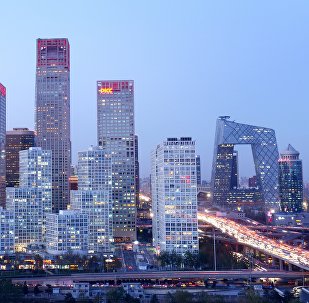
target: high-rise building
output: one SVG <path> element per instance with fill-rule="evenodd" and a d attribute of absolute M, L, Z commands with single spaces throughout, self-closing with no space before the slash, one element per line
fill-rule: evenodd
<path fill-rule="evenodd" d="M 9 255 L 14 253 L 15 234 L 14 227 L 14 212 L 7 210 L 6 210 L 1 207 L 0 208 L 0 235 L 1 233 L 0 242 L 0 253 L 1 255 L 8 254 L 10 254 Z"/>
<path fill-rule="evenodd" d="M 35 132 L 30 130 L 27 128 L 12 128 L 14 129 L 6 132 L 6 146 L 5 150 L 6 154 L 6 187 L 19 187 L 19 151 L 28 149 L 35 146 Z"/>
<path fill-rule="evenodd" d="M 6 200 L 6 193 L 5 189 L 6 185 L 6 171 L 5 150 L 6 128 L 6 89 L 0 82 L 0 206 L 5 206 Z"/>
<path fill-rule="evenodd" d="M 88 151 L 80 152 L 78 154 L 78 186 L 79 190 L 71 190 L 71 209 L 80 211 L 88 215 L 89 221 L 88 246 L 88 253 L 110 253 L 113 249 L 113 240 L 112 197 L 112 182 L 111 159 L 102 148 L 92 147 Z"/>
<path fill-rule="evenodd" d="M 52 183 L 53 211 L 56 212 L 62 209 L 66 209 L 69 199 L 69 187 L 68 180 L 70 175 L 71 159 L 70 124 L 70 47 L 68 39 L 37 39 L 37 46 L 36 79 L 36 120 L 37 146 L 42 147 L 43 150 L 52 150 Z"/>
<path fill-rule="evenodd" d="M 247 144 L 251 145 L 256 172 L 257 180 L 257 184 L 260 191 L 263 203 L 263 207 L 265 212 L 272 210 L 276 211 L 280 209 L 278 183 L 278 163 L 279 155 L 276 140 L 275 131 L 268 128 L 256 126 L 237 123 L 229 120 L 229 116 L 222 116 L 217 120 L 217 124 L 214 151 L 212 175 L 213 200 L 214 204 L 223 207 L 228 207 L 232 206 L 227 203 L 229 193 L 231 189 L 231 179 L 233 168 L 233 162 L 234 146 L 240 144 Z"/>
<path fill-rule="evenodd" d="M 19 152 L 20 180 L 19 188 L 36 188 L 42 191 L 42 204 L 44 215 L 44 221 L 46 214 L 52 212 L 52 152 L 44 150 L 40 147 L 31 147 L 27 150 L 23 150 Z"/>
<path fill-rule="evenodd" d="M 152 153 L 151 179 L 152 185 L 153 234 L 153 242 L 157 250 L 170 252 L 174 251 L 179 254 L 183 254 L 187 251 L 197 254 L 199 245 L 198 238 L 197 203 L 196 157 L 195 152 L 195 142 L 190 138 L 169 138 L 158 146 Z"/>
<path fill-rule="evenodd" d="M 302 162 L 299 158 L 299 152 L 297 151 L 289 144 L 286 150 L 285 150 L 280 153 L 279 166 L 279 187 L 281 206 L 281 210 L 284 212 L 301 212 L 303 209 L 303 181 Z"/>
<path fill-rule="evenodd" d="M 7 198 L 6 197 L 7 210 L 8 210 L 14 213 L 15 231 L 15 251 L 19 252 L 24 251 L 28 245 L 33 243 L 38 244 L 42 244 L 43 236 L 43 213 L 42 190 L 35 188 L 6 188 L 6 192 Z"/>
<path fill-rule="evenodd" d="M 232 166 L 231 183 L 231 189 L 237 189 L 239 186 L 239 175 L 238 170 L 239 172 L 238 165 L 238 152 L 236 151 L 233 152 Z"/>
<path fill-rule="evenodd" d="M 136 241 L 136 196 L 135 173 L 136 169 L 135 164 L 135 142 L 134 119 L 134 82 L 130 80 L 97 81 L 97 117 L 98 143 L 107 153 L 111 155 L 112 163 L 112 186 L 113 216 L 114 238 L 116 243 Z"/>
<path fill-rule="evenodd" d="M 200 155 L 197 155 L 196 158 L 197 175 L 197 185 L 200 186 L 201 186 L 201 162 Z"/>
<path fill-rule="evenodd" d="M 251 188 L 257 188 L 257 180 L 256 176 L 253 176 L 249 178 L 248 181 L 248 187 Z"/>
<path fill-rule="evenodd" d="M 135 186 L 136 202 L 136 207 L 139 208 L 140 206 L 139 199 L 140 187 L 140 183 L 139 166 L 139 159 L 138 154 L 139 156 L 138 149 L 138 137 L 139 136 L 135 135 Z"/>
<path fill-rule="evenodd" d="M 88 215 L 79 211 L 73 210 L 60 210 L 58 214 L 47 214 L 46 251 L 51 254 L 58 255 L 64 254 L 69 251 L 79 254 L 87 254 L 88 242 L 88 230 L 89 220 Z"/>

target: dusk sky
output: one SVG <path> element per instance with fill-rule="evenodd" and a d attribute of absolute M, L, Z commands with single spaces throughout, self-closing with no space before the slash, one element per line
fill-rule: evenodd
<path fill-rule="evenodd" d="M 165 1 L 119 0 L 107 1 L 22 1 L 1 1 L 0 26 L 1 37 L 0 58 L 0 80 L 7 88 L 7 130 L 16 127 L 34 127 L 36 38 L 68 38 L 71 46 L 71 127 L 72 153 L 75 164 L 78 151 L 85 150 L 90 145 L 96 145 L 96 80 L 129 79 L 135 80 L 135 110 L 136 132 L 139 136 L 141 176 L 147 176 L 150 172 L 150 151 L 167 137 L 191 136 L 196 140 L 197 150 L 201 156 L 203 179 L 209 179 L 211 170 L 216 118 L 221 115 L 229 115 L 238 122 L 270 127 L 276 130 L 279 151 L 291 144 L 302 154 L 305 181 L 309 179 L 308 103 L 309 99 L 309 1 L 305 0 L 213 1 Z M 250 176 L 254 174 L 249 148 L 240 148 L 241 175 Z"/>

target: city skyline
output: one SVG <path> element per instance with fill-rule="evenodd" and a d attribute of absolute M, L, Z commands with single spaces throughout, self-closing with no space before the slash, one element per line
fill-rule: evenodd
<path fill-rule="evenodd" d="M 305 106 L 309 94 L 306 88 L 309 44 L 304 38 L 309 33 L 305 23 L 308 18 L 308 4 L 303 0 L 292 6 L 278 1 L 262 5 L 240 1 L 235 4 L 216 4 L 199 1 L 189 8 L 179 1 L 177 6 L 170 4 L 153 5 L 139 4 L 104 4 L 105 19 L 100 18 L 103 6 L 100 2 L 90 8 L 68 1 L 64 7 L 71 7 L 73 14 L 56 24 L 51 17 L 44 16 L 44 27 L 41 27 L 43 6 L 28 7 L 23 3 L 19 7 L 5 3 L 3 8 L 7 13 L 0 22 L 3 29 L 15 13 L 17 18 L 26 15 L 33 20 L 25 27 L 23 37 L 15 40 L 20 24 L 12 24 L 2 38 L 11 46 L 1 51 L 0 80 L 7 88 L 8 130 L 14 127 L 28 127 L 34 130 L 34 92 L 35 40 L 39 38 L 67 37 L 71 43 L 72 67 L 72 125 L 73 163 L 77 162 L 77 152 L 96 142 L 95 123 L 96 98 L 93 91 L 98 79 L 135 79 L 136 132 L 139 136 L 141 176 L 147 176 L 150 171 L 150 151 L 167 136 L 191 136 L 196 139 L 197 153 L 201 155 L 202 178 L 210 180 L 212 153 L 216 118 L 220 115 L 227 114 L 237 121 L 257 125 L 264 125 L 276 130 L 280 150 L 289 143 L 296 146 L 302 155 L 304 168 L 304 181 L 308 180 L 309 172 L 306 168 L 309 158 L 308 146 L 304 139 L 305 131 L 302 126 L 306 112 L 297 109 Z M 73 15 L 81 16 L 85 12 L 94 17 L 81 27 L 73 20 Z M 127 46 L 125 51 L 118 37 L 123 28 L 123 24 L 129 24 L 123 38 Z M 253 170 L 240 170 L 241 175 L 251 176 Z M 23 44 L 23 56 L 17 56 L 19 44 Z M 116 14 L 121 21 L 119 25 L 111 22 Z M 177 105 L 179 115 L 174 116 L 170 113 Z M 100 30 L 105 26 L 111 30 L 103 35 Z M 156 23 L 156 16 L 161 16 L 161 24 Z M 89 57 L 89 45 L 95 44 Z M 293 108 L 283 105 L 293 102 Z M 158 123 L 158 118 L 169 123 Z M 292 125 L 287 129 L 286 120 Z M 104 43 L 111 46 L 103 49 Z M 139 27 L 145 23 L 145 30 Z M 82 120 L 86 113 L 87 119 Z"/>

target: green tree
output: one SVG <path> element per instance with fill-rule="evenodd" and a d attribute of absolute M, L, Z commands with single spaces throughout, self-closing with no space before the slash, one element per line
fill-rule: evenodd
<path fill-rule="evenodd" d="M 119 303 L 123 302 L 126 296 L 126 294 L 123 288 L 120 288 L 118 287 L 113 289 L 109 291 L 108 291 L 106 296 L 107 298 L 107 303 Z"/>
<path fill-rule="evenodd" d="M 150 303 L 159 303 L 159 301 L 156 295 L 157 294 L 153 294 L 151 298 Z"/>
<path fill-rule="evenodd" d="M 25 281 L 23 285 L 22 290 L 23 294 L 26 295 L 30 292 L 29 291 L 26 281 Z"/>
<path fill-rule="evenodd" d="M 0 280 L 0 302 L 7 303 L 13 303 L 17 302 L 19 303 L 21 302 L 22 292 L 22 287 L 19 287 L 12 284 L 10 280 L 2 279 L 4 280 Z"/>
<path fill-rule="evenodd" d="M 169 293 L 169 302 L 172 303 L 189 303 L 193 302 L 193 295 L 190 293 L 186 291 L 177 291 L 173 294 Z"/>
<path fill-rule="evenodd" d="M 64 301 L 66 303 L 75 303 L 76 302 L 75 297 L 74 299 L 71 293 L 67 293 L 65 296 Z"/>
<path fill-rule="evenodd" d="M 195 300 L 196 303 L 224 303 L 225 301 L 225 299 L 221 296 L 213 295 L 209 295 L 205 292 L 201 292 L 197 294 Z"/>

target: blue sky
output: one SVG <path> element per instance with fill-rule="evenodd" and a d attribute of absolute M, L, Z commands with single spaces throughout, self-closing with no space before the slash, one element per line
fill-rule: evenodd
<path fill-rule="evenodd" d="M 20 127 L 34 128 L 35 40 L 39 38 L 68 37 L 71 45 L 71 134 L 73 150 L 72 154 L 75 162 L 77 152 L 96 142 L 96 81 L 108 79 L 134 79 L 135 83 L 136 132 L 140 138 L 140 159 L 142 176 L 148 175 L 150 168 L 150 150 L 167 137 L 192 136 L 196 141 L 198 152 L 201 156 L 203 167 L 202 176 L 209 179 L 212 159 L 216 117 L 220 115 L 229 115 L 238 122 L 270 127 L 276 130 L 279 150 L 283 149 L 290 143 L 300 152 L 303 160 L 305 180 L 309 178 L 308 102 L 309 96 L 309 1 L 260 1 L 219 1 L 196 0 L 148 1 L 137 0 L 91 1 L 10 1 L 1 2 L 0 27 L 1 38 L 0 51 L 0 80 L 7 88 L 7 128 Z M 249 176 L 254 173 L 248 148 L 241 148 L 241 174 Z"/>

